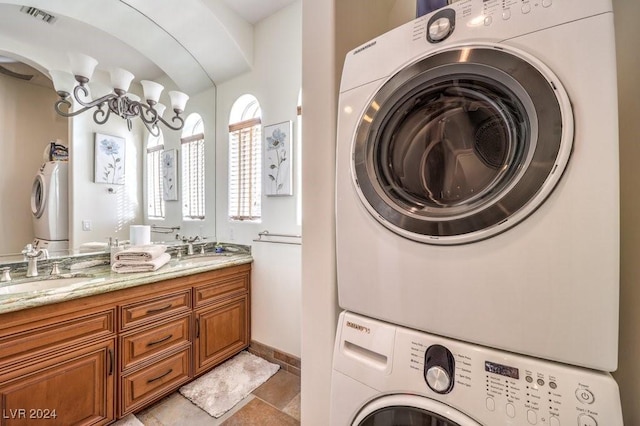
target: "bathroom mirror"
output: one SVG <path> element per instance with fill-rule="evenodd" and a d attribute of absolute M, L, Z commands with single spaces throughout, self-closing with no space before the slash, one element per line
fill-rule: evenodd
<path fill-rule="evenodd" d="M 126 126 L 125 122 L 99 128 L 93 123 L 90 115 L 81 116 L 71 120 L 57 115 L 52 107 L 57 98 L 49 79 L 35 68 L 7 56 L 0 56 L 0 111 L 4 111 L 5 123 L 0 129 L 5 166 L 0 168 L 0 191 L 3 201 L 0 206 L 0 263 L 14 258 L 35 236 L 31 202 L 37 198 L 33 190 L 36 176 L 46 160 L 51 140 L 70 147 L 68 166 L 69 185 L 67 216 L 69 220 L 69 252 L 56 254 L 81 254 L 104 250 L 99 246 L 106 243 L 109 237 L 123 241 L 129 239 L 129 225 L 149 223 L 160 227 L 153 237 L 154 241 L 176 242 L 175 234 L 207 236 L 208 240 L 214 240 L 213 208 L 208 221 L 192 221 L 186 226 L 181 223 L 180 200 L 165 201 L 165 215 L 176 218 L 170 222 L 162 220 L 146 221 L 144 215 L 145 191 L 145 167 L 148 132 L 139 125 L 134 124 L 131 132 L 116 126 Z M 122 186 L 95 182 L 94 176 L 95 134 L 124 134 L 127 180 Z M 174 146 L 179 146 L 180 131 L 173 135 Z M 214 195 L 213 186 L 207 192 L 207 196 Z M 210 142 L 208 148 L 213 151 L 214 145 Z M 48 200 L 49 206 L 57 200 Z M 165 145 L 172 140 L 166 137 Z"/>
<path fill-rule="evenodd" d="M 118 67 L 126 69 L 135 75 L 131 91 L 141 93 L 140 79 L 152 80 L 166 86 L 159 102 L 170 105 L 166 92 L 177 89 L 189 95 L 185 116 L 197 112 L 204 120 L 205 208 L 204 219 L 183 219 L 180 187 L 177 200 L 166 202 L 163 219 L 150 220 L 145 217 L 147 176 L 146 158 L 147 130 L 133 119 L 131 132 L 124 121 L 112 116 L 104 126 L 95 125 L 89 112 L 66 121 L 70 156 L 69 171 L 70 181 L 69 215 L 70 247 L 76 251 L 82 244 L 106 241 L 109 236 L 128 240 L 128 225 L 145 223 L 180 228 L 179 233 L 187 236 L 206 235 L 215 240 L 215 194 L 216 83 L 230 80 L 252 70 L 254 50 L 254 26 L 234 10 L 234 0 L 215 1 L 185 0 L 163 3 L 161 8 L 153 3 L 130 0 L 87 2 L 83 0 L 67 0 L 63 2 L 36 2 L 29 6 L 18 0 L 0 0 L 0 55 L 12 57 L 32 66 L 45 74 L 50 70 L 70 70 L 68 52 L 84 53 L 98 59 L 98 66 L 89 84 L 93 94 L 105 94 L 109 68 Z M 135 172 L 127 174 L 131 184 L 118 187 L 94 183 L 95 136 L 97 132 L 126 139 L 126 161 L 134 164 Z M 48 133 L 42 136 L 33 136 L 34 141 L 13 137 L 10 146 L 2 146 L 3 154 L 10 153 L 26 176 L 26 183 L 12 185 L 19 177 L 12 175 L 10 185 L 4 185 L 0 191 L 0 210 L 9 203 L 17 203 L 15 194 L 29 195 L 38 164 L 28 166 L 22 159 L 26 154 L 24 143 L 35 143 L 33 162 L 42 162 L 42 152 L 50 137 Z M 22 213 L 0 213 L 0 254 L 22 249 L 30 239 L 7 246 L 8 233 L 18 221 L 31 222 L 29 206 L 22 200 Z M 180 163 L 181 132 L 169 131 L 164 134 L 164 150 L 176 149 Z M 8 130 L 16 121 L 16 105 L 3 105 L 0 114 Z M 17 117 L 32 127 L 39 126 L 27 113 Z M 53 114 L 54 93 L 43 105 Z M 164 239 L 176 234 L 158 234 L 157 238 Z M 19 101 L 35 103 L 20 95 Z M 175 24 L 190 22 L 188 26 Z"/>

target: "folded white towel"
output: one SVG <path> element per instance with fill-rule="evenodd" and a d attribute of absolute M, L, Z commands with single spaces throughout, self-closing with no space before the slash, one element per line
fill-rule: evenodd
<path fill-rule="evenodd" d="M 145 261 L 141 260 L 126 260 L 116 261 L 112 266 L 112 271 L 119 273 L 142 272 L 150 272 L 158 269 L 170 261 L 171 258 L 169 253 L 163 253 L 157 258 Z"/>
<path fill-rule="evenodd" d="M 161 256 L 166 250 L 166 245 L 147 245 L 145 246 L 133 246 L 126 249 L 122 250 L 115 255 L 115 261 L 146 261 L 155 259 Z"/>

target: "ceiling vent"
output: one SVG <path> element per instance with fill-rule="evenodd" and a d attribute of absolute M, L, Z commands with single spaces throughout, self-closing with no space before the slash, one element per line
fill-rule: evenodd
<path fill-rule="evenodd" d="M 49 13 L 37 8 L 33 7 L 26 6 L 22 6 L 20 10 L 24 13 L 50 24 L 53 24 L 57 18 Z"/>

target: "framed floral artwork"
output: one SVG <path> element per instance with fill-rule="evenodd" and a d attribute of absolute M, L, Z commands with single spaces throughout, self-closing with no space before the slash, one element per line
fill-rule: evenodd
<path fill-rule="evenodd" d="M 124 138 L 97 133 L 95 135 L 95 160 L 94 183 L 104 183 L 114 185 L 124 185 L 125 181 L 125 153 L 126 143 Z"/>
<path fill-rule="evenodd" d="M 161 156 L 162 168 L 163 199 L 166 201 L 178 200 L 177 181 L 177 149 L 172 149 L 163 151 Z"/>
<path fill-rule="evenodd" d="M 293 194 L 292 189 L 292 146 L 291 142 L 292 132 L 292 121 L 284 122 L 264 127 L 263 131 L 265 143 L 265 151 L 264 183 L 265 195 L 270 196 L 289 196 Z"/>

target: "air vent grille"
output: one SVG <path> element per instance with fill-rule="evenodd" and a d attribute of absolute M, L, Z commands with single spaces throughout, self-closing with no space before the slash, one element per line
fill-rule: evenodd
<path fill-rule="evenodd" d="M 50 24 L 53 24 L 57 18 L 49 13 L 37 8 L 33 7 L 26 6 L 22 6 L 20 10 L 24 13 Z"/>

